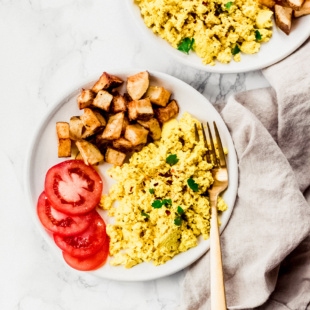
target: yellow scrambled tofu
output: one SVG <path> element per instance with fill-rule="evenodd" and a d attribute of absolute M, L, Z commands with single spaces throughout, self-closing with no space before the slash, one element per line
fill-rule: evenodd
<path fill-rule="evenodd" d="M 174 48 L 178 48 L 183 41 L 189 39 L 193 41 L 193 49 L 202 60 L 203 64 L 215 65 L 216 60 L 222 63 L 228 63 L 233 59 L 240 62 L 242 52 L 246 54 L 252 54 L 257 53 L 260 49 L 261 43 L 269 41 L 272 35 L 272 18 L 273 12 L 269 9 L 261 5 L 255 0 L 212 0 L 214 1 L 190 0 L 177 1 L 175 0 L 135 0 L 141 11 L 141 14 L 147 27 L 151 28 L 153 32 L 169 42 Z"/>
<path fill-rule="evenodd" d="M 108 210 L 108 215 L 114 218 L 114 222 L 107 225 L 107 233 L 110 238 L 111 265 L 123 265 L 128 269 L 139 263 L 152 261 L 153 265 L 160 265 L 171 259 L 176 255 L 196 246 L 200 235 L 205 239 L 209 238 L 210 222 L 210 210 L 208 197 L 205 193 L 212 184 L 213 180 L 211 172 L 212 164 L 207 163 L 204 158 L 205 151 L 200 123 L 187 113 L 184 114 L 179 121 L 171 120 L 164 125 L 161 140 L 147 145 L 139 152 L 133 154 L 128 163 L 109 169 L 108 174 L 117 181 L 111 188 L 108 195 L 103 196 L 100 204 L 103 209 Z M 223 199 L 219 197 L 218 204 L 218 209 L 222 211 L 226 210 L 227 206 Z M 195 141 L 195 122 L 199 128 L 200 142 Z"/>

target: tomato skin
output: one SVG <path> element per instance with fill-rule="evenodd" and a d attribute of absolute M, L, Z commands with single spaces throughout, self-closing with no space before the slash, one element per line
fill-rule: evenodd
<path fill-rule="evenodd" d="M 38 199 L 37 206 L 37 213 L 40 220 L 43 226 L 50 232 L 65 236 L 69 236 L 84 232 L 91 223 L 94 216 L 94 210 L 84 215 L 77 215 L 73 216 L 60 212 L 53 208 L 50 202 L 43 191 Z"/>
<path fill-rule="evenodd" d="M 58 234 L 53 235 L 56 245 L 65 252 L 72 256 L 79 258 L 85 258 L 93 255 L 100 250 L 107 238 L 106 230 L 106 226 L 104 221 L 98 213 L 95 211 L 96 213 L 93 218 L 93 220 L 89 227 L 83 232 L 79 234 L 72 236 L 62 236 Z"/>
<path fill-rule="evenodd" d="M 84 214 L 89 212 L 95 208 L 99 204 L 103 188 L 103 184 L 100 176 L 93 166 L 87 165 L 81 160 L 67 160 L 55 165 L 48 170 L 46 174 L 44 189 L 46 195 L 54 208 L 59 211 L 71 215 Z"/>
<path fill-rule="evenodd" d="M 71 267 L 77 270 L 84 271 L 89 271 L 97 269 L 101 267 L 106 261 L 109 254 L 109 240 L 108 236 L 102 247 L 98 252 L 91 256 L 85 258 L 81 258 L 75 257 L 64 251 L 63 252 L 63 257 L 67 264 Z"/>

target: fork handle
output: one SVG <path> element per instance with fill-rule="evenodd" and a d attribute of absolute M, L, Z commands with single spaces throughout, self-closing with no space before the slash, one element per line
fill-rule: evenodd
<path fill-rule="evenodd" d="M 223 274 L 222 260 L 218 222 L 217 201 L 217 197 L 210 197 L 211 211 L 210 244 L 210 282 L 211 286 L 210 290 L 211 296 L 211 310 L 222 310 L 227 309 L 226 302 L 224 281 Z"/>

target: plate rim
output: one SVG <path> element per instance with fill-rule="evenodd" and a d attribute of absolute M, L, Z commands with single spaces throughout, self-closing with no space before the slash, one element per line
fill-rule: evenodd
<path fill-rule="evenodd" d="M 61 92 L 54 102 L 47 110 L 43 117 L 34 128 L 28 149 L 26 151 L 23 182 L 26 199 L 27 209 L 31 217 L 34 224 L 43 238 L 49 245 L 54 253 L 62 260 L 64 265 L 72 271 L 80 273 L 81 272 L 68 266 L 64 261 L 52 239 L 52 235 L 44 229 L 44 227 L 37 221 L 35 199 L 32 194 L 31 183 L 31 179 L 32 173 L 31 169 L 35 155 L 34 150 L 39 142 L 40 132 L 63 105 L 71 98 L 77 94 L 82 87 L 98 79 L 103 72 L 94 74 L 77 83 Z M 235 163 L 230 168 L 233 173 L 229 175 L 232 180 L 229 185 L 231 189 L 235 194 L 230 207 L 224 214 L 228 217 L 227 221 L 220 226 L 220 233 L 222 233 L 228 224 L 231 218 L 237 196 L 238 182 L 238 164 L 237 157 L 232 137 L 228 129 L 226 124 L 220 114 L 210 102 L 203 95 L 190 85 L 174 76 L 166 73 L 154 70 L 145 70 L 156 78 L 163 79 L 169 79 L 176 83 L 181 83 L 181 85 L 197 93 L 202 99 L 208 103 L 208 111 L 210 107 L 223 122 L 221 130 L 226 130 L 225 135 L 231 141 L 226 141 L 232 144 L 229 150 L 230 155 Z M 192 261 L 185 266 L 176 269 L 172 269 L 171 272 L 156 273 L 152 277 L 143 275 L 133 278 L 120 277 L 111 275 L 101 276 L 96 271 L 89 271 L 85 273 L 92 274 L 101 278 L 120 281 L 145 281 L 157 279 L 174 274 L 187 267 L 193 263 L 206 253 L 209 249 L 209 240 L 204 240 L 207 248 L 199 257 L 195 257 Z M 116 75 L 128 75 L 128 72 L 133 73 L 143 71 L 139 68 L 134 68 L 129 68 L 106 71 Z"/>

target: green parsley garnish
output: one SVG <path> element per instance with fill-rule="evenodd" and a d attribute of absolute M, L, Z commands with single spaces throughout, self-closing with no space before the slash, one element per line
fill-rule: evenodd
<path fill-rule="evenodd" d="M 173 154 L 169 155 L 166 159 L 166 163 L 167 163 L 171 166 L 176 164 L 179 160 L 180 159 L 178 159 L 176 154 Z"/>
<path fill-rule="evenodd" d="M 182 218 L 180 217 L 178 217 L 174 219 L 174 224 L 178 226 L 181 226 L 182 222 Z"/>
<path fill-rule="evenodd" d="M 143 211 L 141 213 L 142 216 L 149 218 L 151 216 Z"/>
<path fill-rule="evenodd" d="M 179 206 L 178 205 L 177 212 L 177 213 L 181 215 L 182 214 L 184 213 L 184 210 Z"/>
<path fill-rule="evenodd" d="M 197 192 L 199 188 L 197 183 L 191 178 L 190 177 L 187 181 L 188 186 L 195 192 Z"/>
<path fill-rule="evenodd" d="M 149 193 L 152 194 L 154 194 L 155 191 L 152 187 L 150 190 L 149 188 Z"/>
<path fill-rule="evenodd" d="M 162 206 L 166 206 L 170 205 L 171 207 L 172 203 L 172 200 L 170 199 L 157 200 L 159 199 L 155 200 L 154 200 L 152 204 L 152 207 L 156 209 L 158 209 L 162 207 Z"/>
<path fill-rule="evenodd" d="M 193 49 L 194 39 L 195 38 L 184 38 L 179 44 L 177 48 L 180 51 L 184 53 L 189 54 L 189 51 Z"/>
<path fill-rule="evenodd" d="M 233 3 L 234 2 L 229 1 L 231 2 L 227 2 L 225 5 L 225 7 L 228 11 L 230 9 Z"/>
<path fill-rule="evenodd" d="M 257 41 L 263 40 L 262 39 L 262 37 L 261 33 L 257 30 L 255 30 L 255 37 Z"/>
<path fill-rule="evenodd" d="M 163 199 L 162 202 L 163 205 L 170 205 L 171 207 L 172 203 L 172 200 L 170 199 Z"/>
<path fill-rule="evenodd" d="M 232 52 L 232 55 L 235 55 L 239 53 L 240 51 L 240 49 L 238 45 L 236 44 L 234 48 L 233 48 L 231 52 Z"/>
<path fill-rule="evenodd" d="M 161 200 L 154 200 L 152 204 L 152 207 L 156 209 L 163 207 L 161 206 L 163 205 Z"/>

